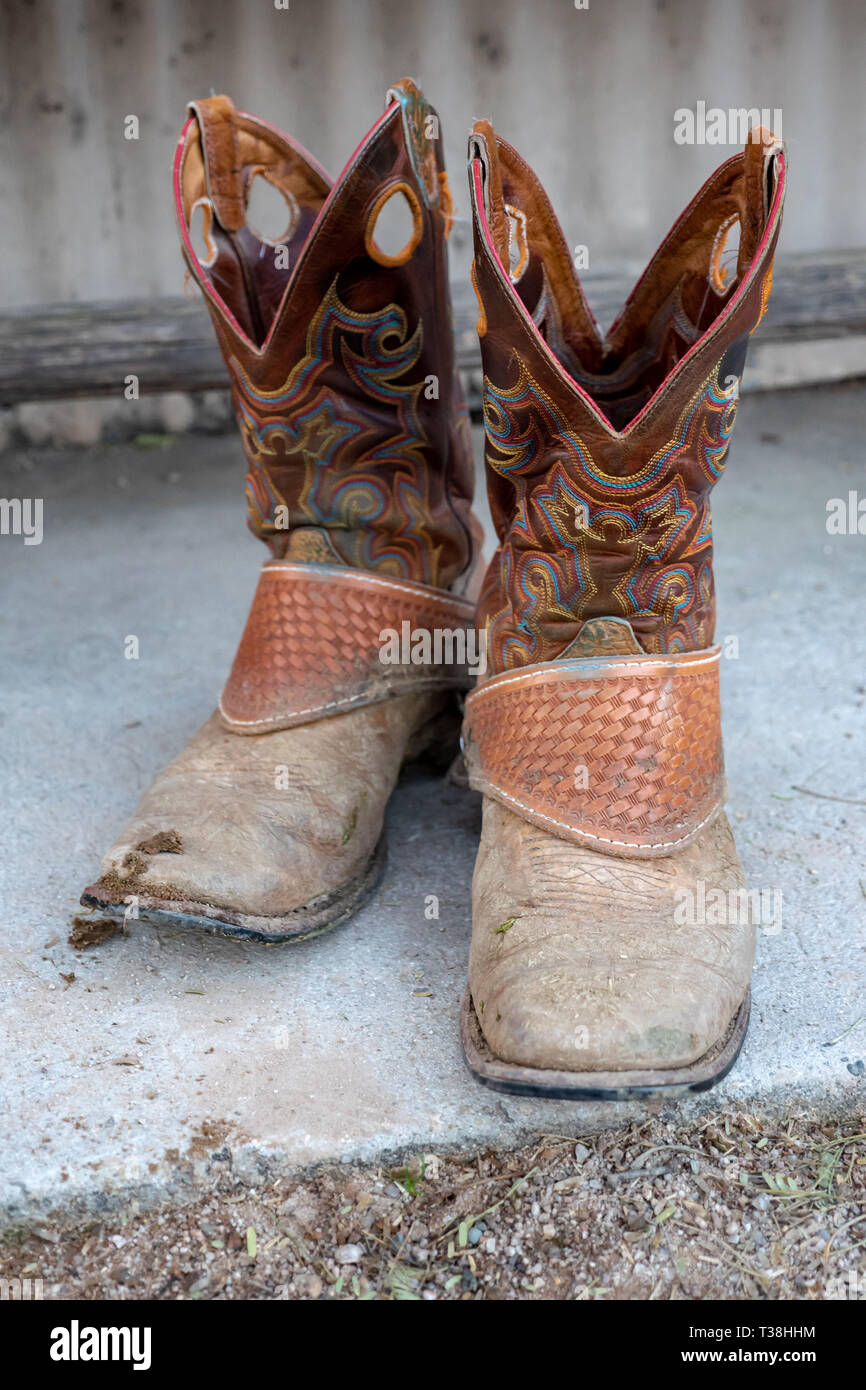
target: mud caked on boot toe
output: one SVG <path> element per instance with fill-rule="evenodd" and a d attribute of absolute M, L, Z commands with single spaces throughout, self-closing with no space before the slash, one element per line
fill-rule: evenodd
<path fill-rule="evenodd" d="M 483 830 L 473 885 L 473 929 L 462 1032 L 468 1064 L 481 1080 L 505 1090 L 582 1099 L 704 1089 L 721 1078 L 735 1061 L 747 1027 L 755 926 L 724 804 L 709 492 L 725 466 L 748 341 L 766 308 L 784 195 L 785 155 L 777 139 L 761 129 L 710 178 L 659 249 L 609 333 L 601 335 L 585 303 L 564 238 L 540 183 L 515 151 L 479 121 L 470 140 L 470 177 L 482 356 L 488 489 L 499 543 L 482 588 L 478 625 L 487 632 L 488 674 L 467 697 L 464 736 L 469 781 L 484 794 Z M 725 242 L 739 229 L 739 249 L 733 266 L 724 261 Z"/>
<path fill-rule="evenodd" d="M 249 526 L 271 549 L 218 710 L 148 790 L 81 901 L 104 911 L 175 919 L 211 930 L 270 941 L 298 939 L 329 928 L 352 913 L 374 887 L 384 861 L 383 818 L 404 758 L 440 734 L 440 713 L 470 681 L 459 644 L 429 643 L 431 659 L 382 634 L 461 632 L 473 625 L 474 606 L 465 599 L 481 532 L 471 513 L 473 475 L 466 413 L 453 365 L 446 249 L 451 207 L 435 113 L 408 79 L 388 92 L 385 109 L 335 183 L 293 140 L 219 96 L 192 103 L 175 159 L 175 195 L 184 261 L 203 294 L 227 366 L 246 459 Z M 260 235 L 247 220 L 251 193 L 261 180 L 284 201 L 285 231 L 273 240 Z M 409 219 L 403 241 L 395 246 L 389 212 L 396 199 Z M 191 233 L 198 218 L 205 251 L 197 255 Z"/>

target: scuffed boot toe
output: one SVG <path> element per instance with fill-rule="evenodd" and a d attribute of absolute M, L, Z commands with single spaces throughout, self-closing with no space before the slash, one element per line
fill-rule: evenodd
<path fill-rule="evenodd" d="M 550 836 L 488 798 L 474 883 L 470 986 L 478 1023 L 493 1055 L 518 1067 L 570 1072 L 666 1070 L 690 1066 L 718 1045 L 731 1026 L 748 988 L 754 944 L 754 922 L 736 912 L 722 922 L 706 922 L 705 902 L 712 886 L 722 892 L 725 902 L 739 905 L 743 880 L 728 822 L 723 815 L 678 855 L 650 862 L 613 858 Z"/>

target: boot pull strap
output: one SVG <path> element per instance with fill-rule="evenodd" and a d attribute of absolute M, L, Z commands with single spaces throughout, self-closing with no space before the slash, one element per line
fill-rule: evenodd
<path fill-rule="evenodd" d="M 510 234 L 504 207 L 504 201 L 495 132 L 487 120 L 480 120 L 475 123 L 469 142 L 469 152 L 470 164 L 475 161 L 480 165 L 484 210 L 493 247 L 507 275 L 509 273 L 510 253 Z"/>
<path fill-rule="evenodd" d="M 200 132 L 207 190 L 217 220 L 226 231 L 236 231 L 244 224 L 246 217 L 243 176 L 237 131 L 235 107 L 228 96 L 220 95 L 190 103 L 188 109 L 196 118 Z"/>
<path fill-rule="evenodd" d="M 742 224 L 738 261 L 738 277 L 742 278 L 758 249 L 770 211 L 779 175 L 776 156 L 781 152 L 782 144 L 773 133 L 762 126 L 751 129 L 743 154 L 743 182 L 745 217 Z"/>

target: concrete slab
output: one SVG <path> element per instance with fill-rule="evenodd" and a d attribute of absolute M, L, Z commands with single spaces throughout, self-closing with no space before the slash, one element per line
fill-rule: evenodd
<path fill-rule="evenodd" d="M 44 497 L 44 543 L 0 537 L 2 565 L 4 851 L 0 868 L 4 1025 L 0 1205 L 12 1220 L 62 1204 L 89 1207 L 174 1194 L 229 1164 L 246 1179 L 277 1168 L 463 1145 L 511 1145 L 532 1132 L 583 1133 L 637 1112 L 636 1107 L 575 1106 L 504 1098 L 476 1086 L 462 1066 L 457 1024 L 469 932 L 469 890 L 479 812 L 474 797 L 416 773 L 401 784 L 390 808 L 390 865 L 376 898 L 354 921 L 327 937 L 285 949 L 266 949 L 140 927 L 78 957 L 65 943 L 80 891 L 144 785 L 209 713 L 235 650 L 262 554 L 244 531 L 241 454 L 235 437 L 187 437 L 158 452 L 117 445 L 89 451 L 6 456 L 0 472 L 0 496 Z M 827 499 L 865 493 L 866 394 L 860 386 L 745 398 L 729 469 L 716 497 L 720 637 L 738 640 L 739 655 L 722 663 L 731 815 L 752 885 L 782 892 L 782 929 L 760 933 L 751 1033 L 736 1072 L 702 1104 L 861 1106 L 866 1088 L 866 787 L 866 637 L 863 624 L 866 535 L 827 535 Z M 424 918 L 428 894 L 440 898 L 439 920 Z M 139 637 L 139 660 L 123 657 L 128 635 Z"/>

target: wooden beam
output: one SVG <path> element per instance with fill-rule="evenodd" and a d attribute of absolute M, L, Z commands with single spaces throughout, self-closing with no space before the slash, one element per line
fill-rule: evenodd
<path fill-rule="evenodd" d="M 70 397 L 122 395 L 127 376 L 138 377 L 140 393 L 195 392 L 228 387 L 228 380 L 209 319 L 199 299 L 157 298 L 133 300 L 40 306 L 0 314 L 0 405 Z M 866 250 L 778 258 L 770 307 L 755 341 L 785 343 L 866 335 Z M 481 367 L 475 328 L 477 306 L 470 286 L 461 283 L 454 286 L 454 316 L 459 364 L 471 381 Z M 592 310 L 605 327 L 615 318 L 634 283 L 623 273 L 585 273 L 583 281 Z"/>
<path fill-rule="evenodd" d="M 86 396 L 123 395 L 126 376 L 137 376 L 141 394 L 174 391 L 186 392 L 228 387 L 228 376 L 217 347 L 212 325 L 201 303 L 180 298 L 147 299 L 51 305 L 13 311 L 0 315 L 0 403 L 6 405 L 26 401 Z"/>

